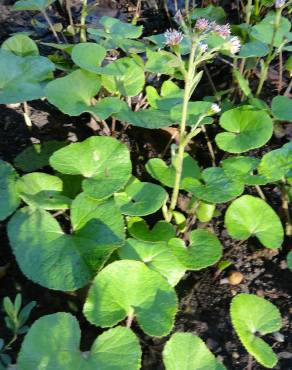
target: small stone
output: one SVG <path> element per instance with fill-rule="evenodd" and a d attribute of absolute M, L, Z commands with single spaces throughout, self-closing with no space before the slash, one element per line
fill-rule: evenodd
<path fill-rule="evenodd" d="M 243 274 L 238 271 L 235 271 L 231 273 L 228 277 L 228 282 L 232 285 L 236 285 L 240 284 L 243 280 L 244 278 Z"/>
<path fill-rule="evenodd" d="M 276 333 L 273 333 L 273 336 L 277 342 L 279 342 L 283 343 L 285 340 L 285 339 L 284 335 L 278 332 L 274 332 Z"/>

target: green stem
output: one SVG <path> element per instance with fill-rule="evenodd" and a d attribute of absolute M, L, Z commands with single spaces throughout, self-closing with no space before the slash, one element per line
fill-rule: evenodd
<path fill-rule="evenodd" d="M 86 28 L 85 28 L 87 12 L 87 0 L 82 0 L 82 7 L 80 23 L 80 40 L 81 42 L 85 42 L 87 41 L 86 34 Z"/>

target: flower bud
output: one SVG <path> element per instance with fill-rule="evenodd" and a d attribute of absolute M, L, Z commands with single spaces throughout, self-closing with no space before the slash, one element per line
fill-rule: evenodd
<path fill-rule="evenodd" d="M 216 114 L 220 112 L 221 110 L 221 109 L 218 104 L 214 103 L 211 105 L 211 110 L 213 114 Z"/>
<path fill-rule="evenodd" d="M 196 21 L 195 28 L 196 30 L 200 32 L 203 32 L 209 29 L 209 26 L 210 24 L 208 20 L 204 18 L 200 18 Z"/>
<path fill-rule="evenodd" d="M 165 39 L 166 39 L 165 44 L 169 46 L 174 46 L 180 44 L 183 38 L 183 34 L 180 32 L 174 29 L 169 29 L 164 33 Z"/>
<path fill-rule="evenodd" d="M 275 0 L 275 5 L 276 9 L 282 8 L 285 4 L 285 0 Z"/>

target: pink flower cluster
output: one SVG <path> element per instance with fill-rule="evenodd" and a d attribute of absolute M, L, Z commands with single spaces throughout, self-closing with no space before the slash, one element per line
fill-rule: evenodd
<path fill-rule="evenodd" d="M 214 21 L 210 22 L 210 21 L 204 18 L 199 18 L 201 19 L 198 19 L 195 25 L 195 29 L 199 32 L 214 32 L 218 34 L 220 36 L 225 39 L 231 35 L 230 25 L 228 24 L 223 25 L 219 25 Z"/>
<path fill-rule="evenodd" d="M 183 34 L 180 32 L 174 29 L 168 29 L 164 34 L 166 40 L 165 43 L 166 45 L 171 46 L 177 45 L 181 42 L 183 38 Z"/>

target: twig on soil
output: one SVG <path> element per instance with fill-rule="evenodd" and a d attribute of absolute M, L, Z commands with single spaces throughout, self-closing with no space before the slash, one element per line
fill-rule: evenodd
<path fill-rule="evenodd" d="M 266 198 L 264 194 L 259 185 L 255 185 L 255 187 L 260 197 L 264 200 L 266 200 Z"/>
<path fill-rule="evenodd" d="M 126 323 L 126 327 L 129 328 L 131 327 L 134 317 L 134 311 L 132 308 L 130 312 L 128 315 Z"/>
<path fill-rule="evenodd" d="M 216 167 L 216 161 L 214 152 L 212 144 L 207 133 L 207 131 L 204 125 L 202 125 L 201 128 L 204 134 L 207 144 L 207 145 L 210 155 L 213 167 Z"/>
<path fill-rule="evenodd" d="M 285 186 L 285 181 L 283 178 L 281 185 L 281 194 L 282 208 L 286 218 L 285 228 L 285 232 L 287 236 L 291 236 L 292 234 L 292 222 L 289 210 L 289 199 Z"/>
<path fill-rule="evenodd" d="M 246 370 L 252 370 L 253 362 L 253 358 L 249 353 L 248 358 L 248 362 Z"/>
<path fill-rule="evenodd" d="M 60 45 L 61 43 L 61 41 L 49 17 L 45 10 L 43 10 L 42 13 L 50 28 L 56 40 Z"/>
<path fill-rule="evenodd" d="M 23 112 L 24 110 L 23 114 L 26 125 L 31 129 L 32 125 L 32 121 L 31 123 L 29 108 L 27 102 L 23 102 Z"/>

